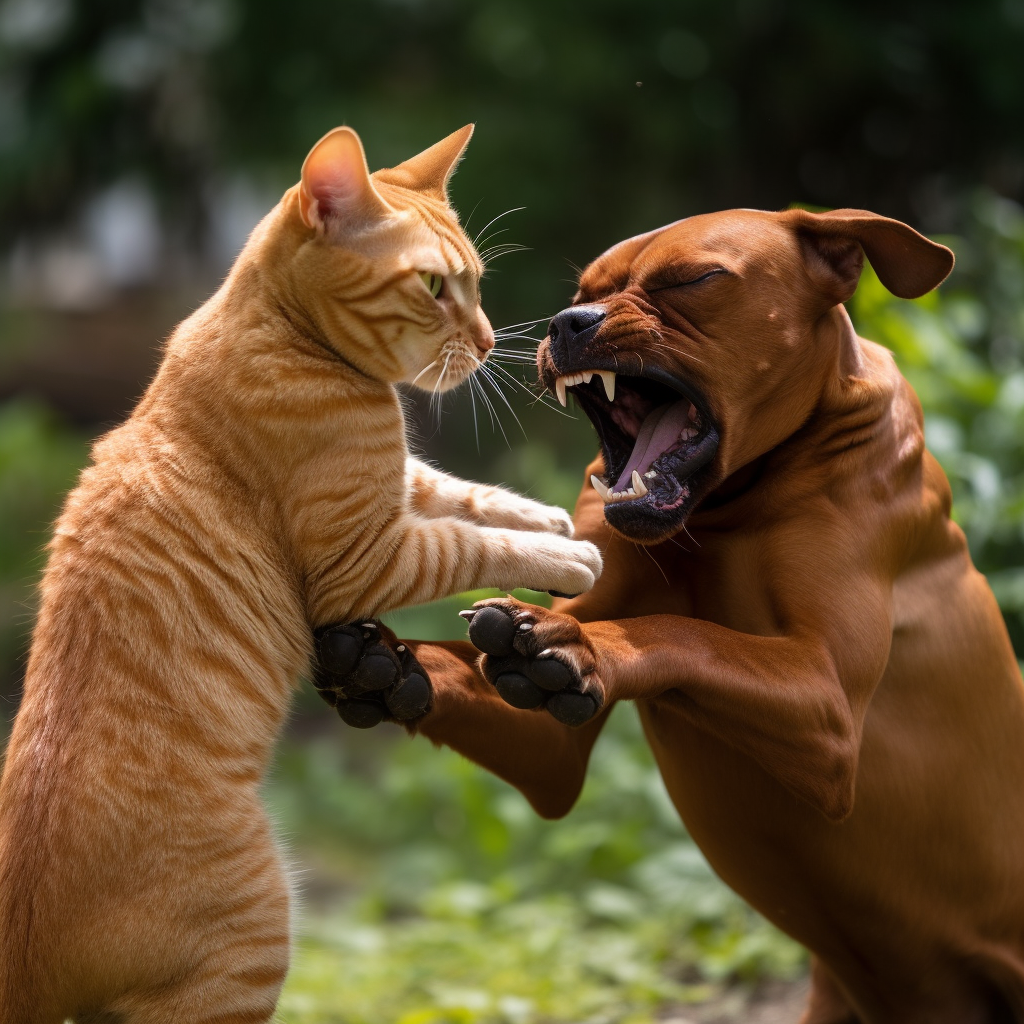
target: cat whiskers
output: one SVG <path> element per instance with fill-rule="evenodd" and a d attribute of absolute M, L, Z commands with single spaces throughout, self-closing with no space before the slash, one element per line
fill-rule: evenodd
<path fill-rule="evenodd" d="M 449 352 L 444 357 L 444 361 L 443 365 L 431 392 L 430 405 L 440 423 L 441 407 L 441 399 L 442 393 L 440 389 L 449 367 L 453 352 Z"/>
<path fill-rule="evenodd" d="M 434 359 L 422 369 L 417 374 L 410 383 L 410 385 L 415 385 L 420 378 L 432 368 L 437 365 L 438 360 Z"/>
<path fill-rule="evenodd" d="M 577 418 L 564 410 L 550 398 L 544 390 L 538 392 L 500 364 L 506 362 L 520 369 L 527 365 L 536 366 L 536 361 L 534 356 L 512 350 L 506 350 L 495 347 L 489 354 L 488 361 L 493 364 L 493 370 L 501 373 L 503 377 L 530 395 L 534 400 L 533 405 L 538 402 L 559 415 L 571 419 Z M 529 339 L 535 343 L 537 339 Z"/>
<path fill-rule="evenodd" d="M 493 235 L 489 236 L 481 241 L 481 238 L 488 229 L 499 220 L 510 214 L 523 211 L 526 207 L 520 207 L 507 210 L 493 218 L 477 233 L 473 240 L 473 244 L 475 248 L 485 244 Z M 503 233 L 505 229 L 494 234 Z"/>
<path fill-rule="evenodd" d="M 539 324 L 549 322 L 551 318 L 550 315 L 532 320 L 504 326 L 494 330 L 495 337 L 499 337 L 513 331 L 517 331 L 523 329 L 532 328 Z M 516 335 L 520 337 L 526 335 Z"/>

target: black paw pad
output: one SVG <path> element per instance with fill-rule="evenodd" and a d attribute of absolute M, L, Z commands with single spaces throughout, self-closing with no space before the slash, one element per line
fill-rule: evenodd
<path fill-rule="evenodd" d="M 513 652 L 512 642 L 516 632 L 515 620 L 506 612 L 498 607 L 488 606 L 479 610 L 472 620 L 469 627 L 469 638 L 476 648 L 485 654 L 499 656 L 507 656 Z"/>
<path fill-rule="evenodd" d="M 345 676 L 352 672 L 362 655 L 364 642 L 361 630 L 350 626 L 339 626 L 323 633 L 318 640 L 319 663 L 323 670 L 332 675 Z"/>
<path fill-rule="evenodd" d="M 538 707 L 543 703 L 546 693 L 530 679 L 518 672 L 509 672 L 498 676 L 494 685 L 499 694 L 505 702 L 516 708 L 527 710 Z"/>
<path fill-rule="evenodd" d="M 571 599 L 576 597 L 580 595 L 575 594 L 571 594 L 550 590 L 546 592 L 553 597 L 560 598 Z"/>
<path fill-rule="evenodd" d="M 568 726 L 579 726 L 592 719 L 599 709 L 598 700 L 586 693 L 562 692 L 552 695 L 547 704 L 547 709 L 556 720 Z"/>
<path fill-rule="evenodd" d="M 398 721 L 405 721 L 418 717 L 426 712 L 429 707 L 431 698 L 431 686 L 427 679 L 418 672 L 414 672 L 398 685 L 395 690 L 386 697 L 387 708 Z"/>
<path fill-rule="evenodd" d="M 547 691 L 558 691 L 563 690 L 575 683 L 576 679 L 571 669 L 562 662 L 553 658 L 546 658 L 532 662 L 527 668 L 528 675 L 538 686 Z"/>
<path fill-rule="evenodd" d="M 398 679 L 399 669 L 394 658 L 385 647 L 379 645 L 369 648 L 345 687 L 346 692 L 354 695 L 384 689 L 392 685 Z"/>
<path fill-rule="evenodd" d="M 354 728 L 366 729 L 374 727 L 384 721 L 385 709 L 383 705 L 370 700 L 350 699 L 348 700 L 339 700 L 337 704 L 337 712 L 344 722 Z"/>

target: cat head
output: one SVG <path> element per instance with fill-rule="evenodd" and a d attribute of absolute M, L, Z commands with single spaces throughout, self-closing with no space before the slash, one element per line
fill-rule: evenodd
<path fill-rule="evenodd" d="M 479 284 L 484 267 L 447 199 L 447 184 L 473 133 L 470 124 L 396 167 L 370 173 L 358 134 L 346 126 L 333 129 L 312 148 L 303 165 L 300 183 L 289 191 L 282 206 L 299 241 L 289 265 L 290 291 L 327 345 L 370 377 L 390 382 L 408 382 L 428 391 L 443 391 L 462 383 L 480 364 L 494 344 L 493 331 L 479 304 Z"/>

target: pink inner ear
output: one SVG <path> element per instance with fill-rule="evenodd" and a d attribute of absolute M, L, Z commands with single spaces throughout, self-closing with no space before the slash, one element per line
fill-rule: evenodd
<path fill-rule="evenodd" d="M 303 169 L 302 181 L 304 189 L 316 203 L 317 212 L 322 219 L 347 213 L 364 204 L 371 190 L 364 158 L 359 145 L 347 134 L 339 133 L 322 141 L 309 156 Z"/>
<path fill-rule="evenodd" d="M 358 196 L 358 189 L 352 175 L 344 173 L 350 169 L 338 165 L 334 167 L 318 167 L 308 177 L 305 184 L 310 195 L 316 202 L 319 215 L 323 218 L 343 212 L 345 208 L 353 204 Z"/>

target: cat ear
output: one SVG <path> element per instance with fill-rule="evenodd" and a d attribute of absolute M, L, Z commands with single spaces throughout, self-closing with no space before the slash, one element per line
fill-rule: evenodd
<path fill-rule="evenodd" d="M 326 134 L 310 151 L 302 165 L 300 191 L 300 210 L 303 221 L 309 228 L 320 228 L 331 218 L 350 221 L 364 221 L 385 215 L 391 210 L 373 187 L 361 141 L 355 131 L 347 127 L 339 127 Z"/>
<path fill-rule="evenodd" d="M 429 194 L 443 202 L 447 202 L 447 184 L 460 161 L 474 131 L 474 124 L 469 124 L 394 168 L 377 171 L 374 176 L 386 182 Z"/>

